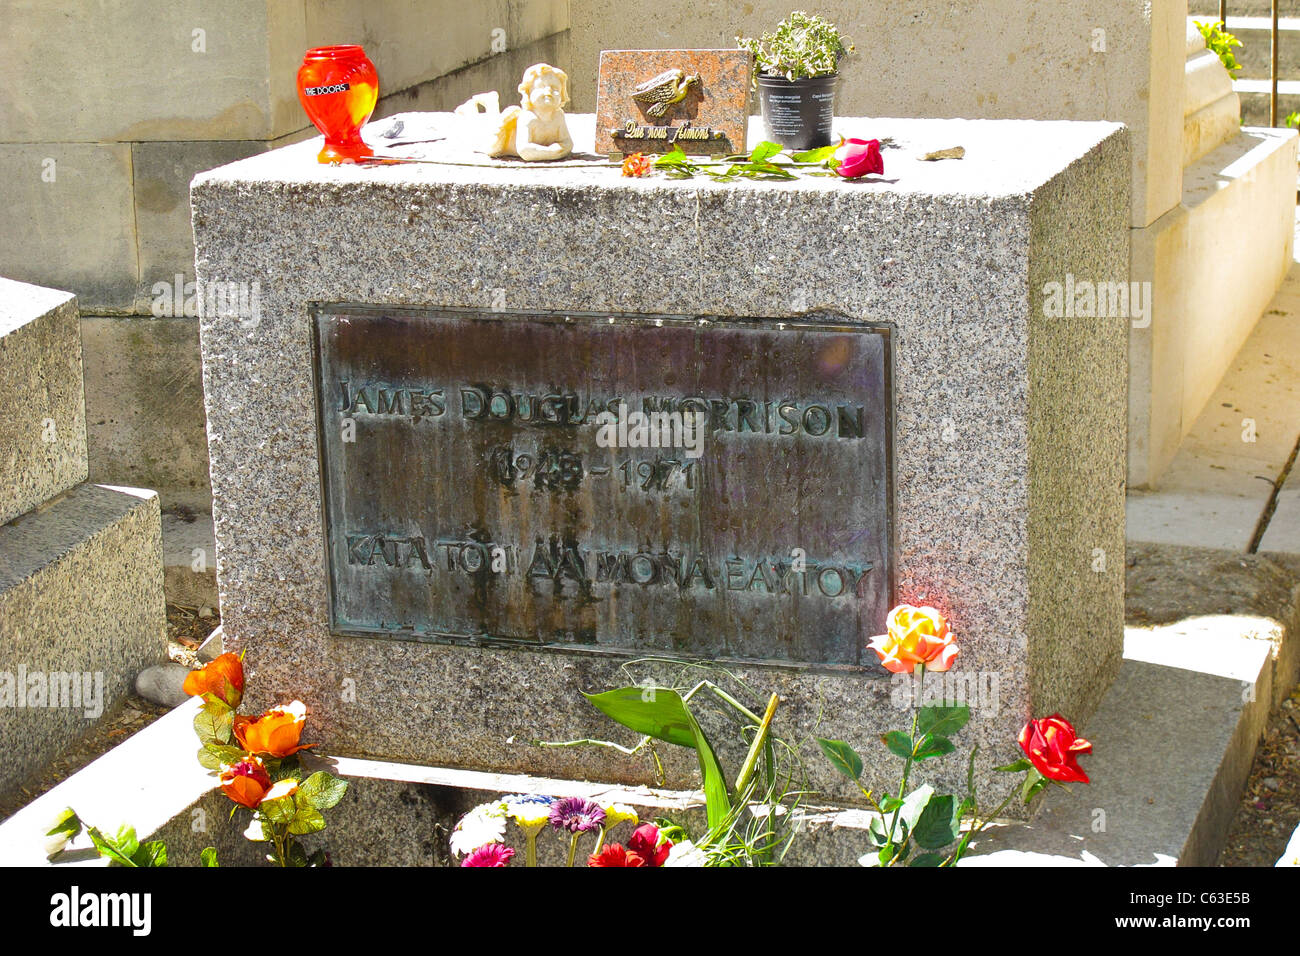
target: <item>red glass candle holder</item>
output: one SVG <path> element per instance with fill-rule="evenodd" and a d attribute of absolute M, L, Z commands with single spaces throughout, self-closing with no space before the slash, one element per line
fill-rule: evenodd
<path fill-rule="evenodd" d="M 335 45 L 315 48 L 307 51 L 297 75 L 298 97 L 306 114 L 325 137 L 325 143 L 317 158 L 322 163 L 354 163 L 375 155 L 360 137 L 360 129 L 370 118 L 378 99 L 378 82 L 376 70 L 360 45 Z"/>

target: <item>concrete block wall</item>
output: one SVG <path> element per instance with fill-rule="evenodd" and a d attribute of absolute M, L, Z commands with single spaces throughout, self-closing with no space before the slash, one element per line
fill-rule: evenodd
<path fill-rule="evenodd" d="M 152 491 L 103 487 L 87 483 L 87 450 L 81 362 L 82 350 L 76 298 L 68 293 L 0 278 L 0 527 L 0 753 L 0 796 L 6 797 L 102 719 L 110 719 L 140 669 L 161 659 L 165 652 L 165 622 L 159 501 Z"/>
<path fill-rule="evenodd" d="M 0 53 L 7 79 L 0 87 L 0 274 L 77 293 L 83 314 L 90 480 L 157 488 L 165 510 L 207 510 L 210 497 L 195 318 L 153 315 L 159 282 L 169 290 L 194 278 L 188 188 L 194 174 L 314 134 L 296 98 L 296 74 L 304 49 L 329 43 L 361 42 L 379 70 L 382 97 L 376 117 L 408 109 L 448 109 L 474 92 L 497 88 L 509 102 L 521 71 L 537 59 L 567 62 L 568 0 L 310 0 L 231 0 L 227 2 L 127 0 L 10 0 L 4 6 Z"/>

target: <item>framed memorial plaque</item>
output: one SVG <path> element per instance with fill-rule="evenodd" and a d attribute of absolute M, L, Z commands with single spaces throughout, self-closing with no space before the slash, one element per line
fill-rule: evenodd
<path fill-rule="evenodd" d="M 602 51 L 598 73 L 595 152 L 608 154 L 665 153 L 679 146 L 688 154 L 729 154 L 745 152 L 753 57 L 747 50 L 640 50 Z"/>
<path fill-rule="evenodd" d="M 323 304 L 313 309 L 319 436 L 332 628 L 339 633 L 421 640 L 557 647 L 642 655 L 857 665 L 867 636 L 881 631 L 890 603 L 892 519 L 892 389 L 888 328 L 831 323 L 602 314 L 525 314 Z"/>

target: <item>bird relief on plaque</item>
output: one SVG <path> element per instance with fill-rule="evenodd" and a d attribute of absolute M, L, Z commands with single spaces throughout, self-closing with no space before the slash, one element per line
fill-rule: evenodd
<path fill-rule="evenodd" d="M 746 50 L 642 50 L 602 51 L 597 84 L 596 152 L 614 155 L 669 152 L 678 147 L 688 154 L 728 154 L 744 152 L 752 71 L 752 57 Z"/>

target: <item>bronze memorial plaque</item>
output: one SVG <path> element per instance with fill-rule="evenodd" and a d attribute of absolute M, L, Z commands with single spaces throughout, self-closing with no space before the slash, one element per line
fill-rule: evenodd
<path fill-rule="evenodd" d="M 856 666 L 868 636 L 882 631 L 891 591 L 892 399 L 890 338 L 886 328 L 801 322 L 654 316 L 498 313 L 340 305 L 314 307 L 318 415 L 332 626 L 337 633 L 419 640 L 579 648 L 639 654 Z"/>

